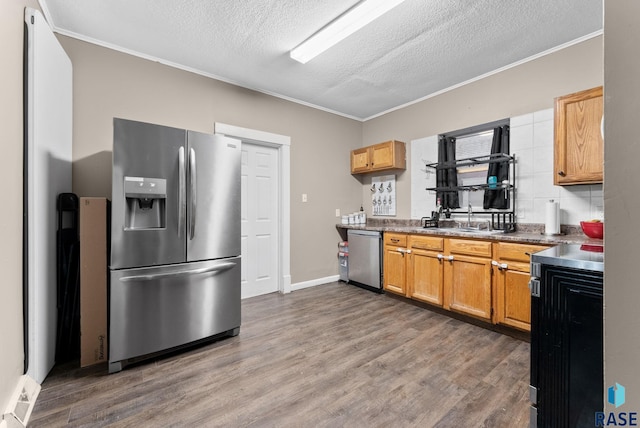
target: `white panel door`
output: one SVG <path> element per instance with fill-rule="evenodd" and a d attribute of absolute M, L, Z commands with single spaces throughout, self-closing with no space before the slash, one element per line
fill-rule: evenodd
<path fill-rule="evenodd" d="M 56 274 L 56 200 L 59 193 L 71 192 L 72 132 L 72 64 L 40 12 L 27 8 L 24 13 L 27 26 L 27 124 L 25 167 L 27 173 L 25 187 L 27 203 L 27 277 L 28 325 L 26 329 L 28 336 L 27 374 L 41 384 L 54 364 L 55 356 L 57 315 Z"/>
<path fill-rule="evenodd" d="M 242 247 L 242 268 L 241 297 L 245 298 L 278 291 L 278 279 L 279 229 L 278 212 L 279 200 L 278 169 L 279 165 L 278 150 L 275 148 L 242 142 L 242 167 L 241 171 L 242 181 L 242 221 L 241 225 Z"/>

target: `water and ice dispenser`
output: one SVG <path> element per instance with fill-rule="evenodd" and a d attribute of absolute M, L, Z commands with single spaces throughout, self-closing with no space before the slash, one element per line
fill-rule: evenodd
<path fill-rule="evenodd" d="M 124 190 L 126 203 L 125 222 L 125 229 L 157 229 L 166 227 L 166 180 L 158 178 L 138 177 L 132 177 L 124 176 Z"/>

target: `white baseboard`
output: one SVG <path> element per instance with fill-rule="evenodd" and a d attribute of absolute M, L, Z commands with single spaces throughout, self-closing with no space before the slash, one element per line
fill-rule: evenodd
<path fill-rule="evenodd" d="M 321 278 L 308 281 L 301 282 L 293 284 L 291 284 L 291 291 L 294 291 L 315 286 L 335 282 L 339 280 L 339 275 L 335 275 L 327 277 Z"/>
<path fill-rule="evenodd" d="M 41 387 L 34 379 L 27 375 L 23 375 L 19 380 L 15 390 L 5 411 L 2 418 L 2 422 L 0 428 L 22 428 L 27 426 L 30 417 L 41 388 Z"/>
<path fill-rule="evenodd" d="M 286 294 L 291 292 L 292 290 L 291 279 L 291 275 L 284 275 L 282 279 L 282 282 L 283 286 L 281 292 L 282 294 Z"/>

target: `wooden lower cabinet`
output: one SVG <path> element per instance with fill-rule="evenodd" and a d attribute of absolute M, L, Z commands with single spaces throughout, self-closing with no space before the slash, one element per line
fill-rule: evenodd
<path fill-rule="evenodd" d="M 514 263 L 509 263 L 509 269 L 498 269 L 495 275 L 496 289 L 496 323 L 514 327 L 523 330 L 530 331 L 530 324 L 531 320 L 530 311 L 530 291 L 528 285 L 530 278 L 529 268 L 528 264 Z"/>
<path fill-rule="evenodd" d="M 492 242 L 456 239 L 448 239 L 448 253 L 445 264 L 444 273 L 445 308 L 463 313 L 489 321 L 492 319 L 492 284 L 491 280 L 492 268 Z"/>
<path fill-rule="evenodd" d="M 442 254 L 444 238 L 410 235 L 409 240 L 409 247 L 410 251 L 407 275 L 408 285 L 408 297 L 438 306 L 442 307 L 444 302 L 444 283 L 443 279 L 444 267 L 443 256 Z"/>
<path fill-rule="evenodd" d="M 530 254 L 548 248 L 547 246 L 504 242 L 497 242 L 469 239 L 446 238 L 434 236 L 396 233 L 384 233 L 384 290 L 396 294 L 490 322 L 530 332 L 530 293 L 528 285 L 530 277 L 529 268 Z"/>
<path fill-rule="evenodd" d="M 384 240 L 383 269 L 383 286 L 384 290 L 405 296 L 407 296 L 407 263 L 408 259 L 407 238 L 406 234 L 384 233 Z"/>
<path fill-rule="evenodd" d="M 449 309 L 460 312 L 487 320 L 491 320 L 492 313 L 491 282 L 491 259 L 486 259 L 477 257 L 463 256 L 454 256 L 453 260 L 449 261 L 445 269 L 445 288 L 448 292 L 447 305 Z"/>
<path fill-rule="evenodd" d="M 529 288 L 530 270 L 530 254 L 548 248 L 544 246 L 523 244 L 505 243 L 495 243 L 495 260 L 493 264 L 494 274 L 494 293 L 495 323 L 504 325 L 526 331 L 530 331 L 531 315 L 531 296 Z"/>

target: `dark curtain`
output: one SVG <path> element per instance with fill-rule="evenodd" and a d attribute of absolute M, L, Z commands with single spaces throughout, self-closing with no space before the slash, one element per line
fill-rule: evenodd
<path fill-rule="evenodd" d="M 483 208 L 486 209 L 494 208 L 499 209 L 509 209 L 509 191 L 505 189 L 497 188 L 499 189 L 486 189 L 484 195 Z M 491 154 L 496 154 L 501 153 L 510 154 L 509 141 L 509 125 L 504 125 L 506 126 L 494 128 L 493 141 L 492 140 Z M 510 165 L 508 161 L 500 162 L 490 163 L 488 168 L 487 181 L 488 183 L 488 177 L 493 176 L 497 177 L 498 188 L 503 180 L 509 180 L 509 175 Z"/>
<path fill-rule="evenodd" d="M 454 164 L 455 158 L 455 144 L 456 140 L 452 137 L 440 136 L 438 146 L 438 162 L 439 166 L 451 163 L 451 167 L 441 168 L 439 167 L 436 172 L 436 187 L 455 187 L 458 185 L 457 180 L 457 170 Z M 441 199 L 441 204 L 444 209 L 448 208 L 453 209 L 460 207 L 458 193 L 457 191 L 437 191 L 436 197 Z"/>

